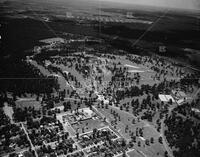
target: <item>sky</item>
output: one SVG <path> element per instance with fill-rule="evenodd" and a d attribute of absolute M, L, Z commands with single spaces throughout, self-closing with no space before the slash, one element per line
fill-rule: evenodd
<path fill-rule="evenodd" d="M 104 1 L 113 2 L 113 3 L 115 2 L 135 4 L 141 5 L 145 5 L 149 6 L 147 5 L 158 7 L 163 7 L 174 8 L 185 9 L 196 10 L 200 10 L 200 0 L 101 0 Z M 97 1 L 99 0 L 95 0 Z"/>
<path fill-rule="evenodd" d="M 57 4 L 64 5 L 68 5 L 70 6 L 72 4 L 80 8 L 86 6 L 84 7 L 96 6 L 100 3 L 98 2 L 109 2 L 109 6 L 108 3 L 101 3 L 105 5 L 103 6 L 112 7 L 112 4 L 114 8 L 115 3 L 119 8 L 119 6 L 123 6 L 119 3 L 124 3 L 126 7 L 132 7 L 136 6 L 133 4 L 144 6 L 164 7 L 167 8 L 176 8 L 181 9 L 194 10 L 199 12 L 200 10 L 200 0 L 39 0 L 45 3 L 53 2 Z M 6 1 L 15 1 L 17 2 L 22 1 L 23 3 L 33 1 L 37 3 L 39 1 L 37 0 L 25 0 L 27 1 L 21 0 L 3 0 Z M 131 4 L 133 5 L 130 5 Z"/>

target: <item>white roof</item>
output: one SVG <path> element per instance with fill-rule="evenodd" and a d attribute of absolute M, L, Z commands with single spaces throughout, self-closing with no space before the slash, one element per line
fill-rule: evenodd
<path fill-rule="evenodd" d="M 64 110 L 64 106 L 62 105 L 63 106 L 58 106 L 51 109 L 51 110 L 60 109 L 62 112 Z"/>
<path fill-rule="evenodd" d="M 159 97 L 161 101 L 165 102 L 169 102 L 171 98 L 172 102 L 175 102 L 174 98 L 170 95 L 167 95 L 159 94 Z"/>
<path fill-rule="evenodd" d="M 102 95 L 98 95 L 98 100 L 102 101 L 103 99 L 104 101 L 104 96 Z"/>
<path fill-rule="evenodd" d="M 62 72 L 68 74 L 70 72 L 66 71 L 64 71 Z"/>
<path fill-rule="evenodd" d="M 104 100 L 104 104 L 109 104 L 109 100 Z"/>
<path fill-rule="evenodd" d="M 51 76 L 58 77 L 62 77 L 60 75 L 56 74 L 51 74 Z"/>
<path fill-rule="evenodd" d="M 192 111 L 200 113 L 200 110 L 195 108 L 192 108 Z"/>
<path fill-rule="evenodd" d="M 176 102 L 180 105 L 184 102 L 184 99 L 180 99 Z"/>
<path fill-rule="evenodd" d="M 103 104 L 108 104 L 109 102 L 109 100 L 106 100 L 103 95 L 98 95 L 98 100 L 103 101 L 105 103 Z"/>
<path fill-rule="evenodd" d="M 88 108 L 83 108 L 79 110 L 83 110 L 86 114 L 87 113 L 89 117 L 93 117 L 92 116 L 94 112 Z"/>
<path fill-rule="evenodd" d="M 52 63 L 50 61 L 45 60 L 45 66 L 48 66 Z"/>

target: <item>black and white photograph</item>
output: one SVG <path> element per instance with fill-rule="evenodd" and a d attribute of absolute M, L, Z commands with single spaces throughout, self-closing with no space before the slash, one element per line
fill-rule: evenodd
<path fill-rule="evenodd" d="M 200 0 L 0 0 L 0 157 L 200 157 Z"/>

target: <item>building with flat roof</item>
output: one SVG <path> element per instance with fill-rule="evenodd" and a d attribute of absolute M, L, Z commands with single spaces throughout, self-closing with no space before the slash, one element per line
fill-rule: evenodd
<path fill-rule="evenodd" d="M 174 98 L 170 95 L 158 94 L 160 95 L 158 95 L 160 100 L 163 102 L 169 102 L 171 98 L 172 102 L 175 102 Z"/>

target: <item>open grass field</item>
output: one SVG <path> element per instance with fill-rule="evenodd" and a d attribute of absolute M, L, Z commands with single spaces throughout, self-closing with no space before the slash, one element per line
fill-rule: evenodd
<path fill-rule="evenodd" d="M 28 100 L 20 100 L 16 101 L 16 107 L 18 108 L 22 108 L 23 110 L 26 106 L 26 108 L 33 107 L 34 107 L 35 110 L 39 110 L 43 107 L 41 107 L 41 103 L 39 101 L 33 100 L 29 99 L 31 100 L 26 99 Z"/>
<path fill-rule="evenodd" d="M 66 57 L 53 57 L 44 61 L 47 62 L 53 67 L 59 69 L 59 71 L 53 71 L 47 67 L 45 68 L 40 65 L 38 68 L 42 70 L 44 68 L 44 73 L 56 76 L 58 78 L 61 90 L 65 89 L 67 91 L 65 102 L 69 101 L 71 104 L 71 109 L 74 110 L 77 108 L 77 104 L 81 102 L 80 107 L 81 109 L 85 107 L 84 101 L 80 101 L 80 98 L 72 96 L 71 98 L 69 97 L 72 91 L 76 91 L 80 97 L 81 93 L 83 97 L 89 97 L 89 91 L 93 89 L 98 97 L 105 101 L 105 97 L 103 95 L 109 83 L 113 79 L 112 74 L 107 68 L 116 66 L 117 69 L 123 69 L 127 71 L 131 79 L 140 75 L 140 80 L 138 83 L 134 82 L 128 86 L 136 86 L 140 88 L 144 85 L 152 86 L 156 83 L 162 82 L 166 77 L 171 80 L 182 77 L 188 73 L 187 69 L 182 68 L 178 66 L 174 68 L 172 67 L 172 63 L 168 61 L 164 64 L 160 61 L 146 57 L 140 58 L 141 62 L 138 62 L 138 56 L 133 55 L 132 61 L 129 56 L 114 55 L 99 57 L 99 54 L 95 55 L 87 54 L 80 59 L 76 59 L 76 55 L 81 55 L 77 54 Z M 153 94 L 143 93 L 142 96 L 135 96 L 131 98 L 127 98 L 120 100 L 117 108 L 115 103 L 112 106 L 108 105 L 108 107 L 96 106 L 97 109 L 107 120 L 123 138 L 129 141 L 135 136 L 134 148 L 138 151 L 129 152 L 131 155 L 136 154 L 140 154 L 137 156 L 163 157 L 166 150 L 162 143 L 159 142 L 159 138 L 163 135 L 157 130 L 158 126 L 156 123 L 159 118 L 160 110 L 164 108 L 165 104 L 164 102 L 162 107 L 160 104 L 162 102 L 158 99 L 152 98 Z M 91 131 L 95 128 L 99 129 L 107 125 L 99 119 L 86 119 L 88 120 L 81 121 L 77 123 L 63 122 L 63 125 L 66 131 L 69 131 L 72 136 L 76 136 L 76 132 L 83 134 Z M 143 109 L 139 110 L 134 114 L 134 109 L 130 106 L 132 101 L 138 100 L 140 105 L 149 96 L 153 104 L 157 104 L 157 107 L 161 109 L 153 111 L 155 114 L 151 122 L 141 119 L 142 115 L 150 109 Z M 111 113 L 111 111 L 117 113 L 120 118 L 115 124 L 113 123 L 115 119 Z M 89 73 L 85 76 L 83 75 L 83 71 L 77 70 L 83 68 L 81 64 L 88 69 Z M 104 76 L 101 84 L 93 79 L 98 76 Z M 63 109 L 63 102 L 59 102 L 54 106 Z M 69 79 L 64 77 L 63 72 L 69 74 L 74 77 Z M 57 117 L 62 122 L 62 116 L 66 114 L 62 111 Z M 128 106 L 130 107 L 128 110 L 125 108 Z M 137 132 L 142 131 L 142 135 Z M 121 110 L 120 105 L 124 108 Z M 161 70 L 157 70 L 159 66 Z M 76 87 L 78 83 L 80 87 Z M 99 87 L 99 90 L 95 89 L 95 88 Z M 178 71 L 182 74 L 176 73 Z M 158 67 L 154 66 L 155 63 Z M 98 64 L 99 61 L 102 64 Z M 87 60 L 88 57 L 90 61 Z"/>
<path fill-rule="evenodd" d="M 173 151 L 186 153 L 195 150 L 194 145 L 198 146 L 199 135 L 197 134 L 199 127 L 186 122 L 199 122 L 199 96 L 198 92 L 199 82 L 193 77 L 199 77 L 199 61 L 200 51 L 199 38 L 200 34 L 199 21 L 200 13 L 196 12 L 159 8 L 122 5 L 118 3 L 112 5 L 108 2 L 71 0 L 66 1 L 44 0 L 39 1 L 33 0 L 26 1 L 20 0 L 0 1 L 1 35 L 0 45 L 2 49 L 0 56 L 0 72 L 2 82 L 0 86 L 1 100 L 7 101 L 2 111 L 1 119 L 6 131 L 0 126 L 0 132 L 5 133 L 1 138 L 0 144 L 2 149 L 8 150 L 12 147 L 12 137 L 16 138 L 13 142 L 23 148 L 33 150 L 37 157 L 49 157 L 53 156 L 64 157 L 101 157 L 106 156 L 110 153 L 115 157 L 123 157 L 123 150 L 128 157 L 167 157 L 166 152 L 171 157 L 177 157 Z M 173 96 L 174 102 L 159 99 L 160 94 Z M 175 90 L 183 91 L 186 95 L 177 97 Z M 177 146 L 181 146 L 185 142 L 186 151 L 180 147 L 180 152 Z M 20 135 L 25 139 L 20 144 Z M 13 129 L 19 129 L 19 136 Z M 189 141 L 189 133 L 194 141 Z M 5 124 L 8 120 L 13 125 Z M 174 128 L 176 124 L 182 128 Z M 177 135 L 178 143 L 174 140 Z M 163 52 L 159 49 L 164 46 Z M 195 109 L 196 114 L 190 110 Z M 9 99 L 6 95 L 10 92 Z M 194 139 L 194 133 L 198 138 Z M 181 138 L 180 135 L 188 136 Z M 184 101 L 179 104 L 179 100 Z M 131 17 L 127 14 L 131 13 Z"/>
<path fill-rule="evenodd" d="M 139 120 L 139 122 L 136 120 L 135 124 L 132 124 L 132 120 L 137 118 L 127 113 L 114 108 L 110 107 L 110 109 L 98 109 L 101 113 L 107 117 L 109 121 L 112 121 L 114 119 L 110 112 L 111 109 L 115 111 L 119 114 L 121 118 L 120 122 L 117 122 L 116 129 L 125 139 L 130 140 L 131 138 L 130 134 L 133 132 L 135 136 L 136 134 L 136 128 L 143 128 L 143 137 L 138 136 L 137 138 L 136 136 L 136 143 L 134 144 L 136 149 L 143 152 L 146 156 L 152 156 L 150 157 L 158 156 L 162 157 L 164 154 L 165 149 L 158 141 L 159 136 L 160 138 L 160 133 L 156 132 L 158 131 L 151 125 L 147 123 L 149 122 Z M 151 140 L 150 139 L 152 136 L 154 139 L 154 143 L 149 145 L 148 147 L 145 143 L 146 138 L 147 139 Z M 130 127 L 129 128 L 128 131 L 125 131 L 126 126 Z M 138 143 L 139 141 L 141 144 L 141 146 L 139 148 Z M 130 152 L 130 155 L 136 154 L 134 153 L 136 152 L 132 153 Z"/>

